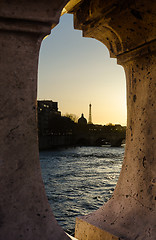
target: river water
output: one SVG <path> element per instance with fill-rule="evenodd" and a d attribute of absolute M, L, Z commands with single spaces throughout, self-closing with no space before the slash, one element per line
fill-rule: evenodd
<path fill-rule="evenodd" d="M 72 235 L 74 233 L 75 217 L 87 214 L 97 209 L 110 199 L 118 179 L 124 155 L 124 147 L 115 148 L 106 146 L 103 147 L 80 147 L 64 149 L 52 151 L 46 151 L 40 152 L 40 159 L 43 179 L 47 196 L 54 214 L 59 223 L 63 228 L 66 231 Z"/>

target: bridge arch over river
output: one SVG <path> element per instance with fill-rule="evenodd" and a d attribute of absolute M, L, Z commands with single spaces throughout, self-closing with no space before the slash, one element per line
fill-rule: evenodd
<path fill-rule="evenodd" d="M 125 139 L 125 132 L 123 128 L 123 130 L 119 132 L 120 131 L 105 131 L 105 126 L 104 128 L 103 126 L 104 130 L 101 131 L 101 127 L 100 129 L 96 128 L 97 131 L 83 131 L 85 132 L 78 131 L 75 135 L 74 142 L 75 140 L 75 145 L 84 145 L 95 146 L 110 145 L 115 147 L 119 147 Z"/>

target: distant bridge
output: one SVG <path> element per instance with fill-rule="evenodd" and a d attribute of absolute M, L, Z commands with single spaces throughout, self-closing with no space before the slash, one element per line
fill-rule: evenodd
<path fill-rule="evenodd" d="M 76 145 L 89 145 L 94 146 L 109 145 L 117 147 L 121 146 L 121 145 L 125 139 L 125 135 L 122 131 L 121 133 L 117 132 L 113 132 L 95 131 L 89 131 L 87 132 L 80 132 L 75 135 L 75 137 L 74 141 Z"/>
<path fill-rule="evenodd" d="M 53 132 L 50 133 L 45 135 L 39 136 L 39 145 L 40 149 L 47 149 L 65 146 L 95 146 L 110 145 L 114 147 L 118 147 L 122 144 L 125 139 L 125 128 L 120 126 L 107 126 L 101 127 L 103 126 L 98 126 L 91 124 L 93 125 L 86 125 L 82 126 L 76 125 L 74 129 L 72 129 L 72 131 L 57 132 L 53 133 Z"/>

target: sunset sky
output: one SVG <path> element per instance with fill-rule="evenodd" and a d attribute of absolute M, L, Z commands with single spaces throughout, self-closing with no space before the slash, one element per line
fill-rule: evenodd
<path fill-rule="evenodd" d="M 38 99 L 43 100 L 50 100 L 58 102 L 59 110 L 63 115 L 67 113 L 76 114 L 79 118 L 83 112 L 88 121 L 89 111 L 89 104 L 92 103 L 92 120 L 94 124 L 102 124 L 102 125 L 110 123 L 117 124 L 126 125 L 126 84 L 124 71 L 122 67 L 116 63 L 116 59 L 111 59 L 108 50 L 102 43 L 94 39 L 82 37 L 82 32 L 73 28 L 73 16 L 65 13 L 60 20 L 60 24 L 55 27 L 47 38 L 43 40 L 40 52 L 39 67 L 39 71 L 38 75 L 39 79 L 38 90 Z"/>

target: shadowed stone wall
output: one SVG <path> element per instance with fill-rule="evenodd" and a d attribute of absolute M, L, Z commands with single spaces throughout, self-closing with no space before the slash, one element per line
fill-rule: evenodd
<path fill-rule="evenodd" d="M 0 97 L 0 107 L 1 111 L 0 116 L 0 192 L 0 240 L 34 240 L 69 239 L 62 229 L 57 223 L 50 208 L 45 192 L 42 180 L 39 160 L 37 134 L 36 112 L 37 104 L 37 75 L 39 51 L 41 42 L 44 36 L 50 33 L 51 29 L 51 25 L 56 25 L 59 19 L 60 13 L 67 1 L 63 0 L 55 1 L 27 1 L 23 0 L 19 1 L 0 1 Z"/>

